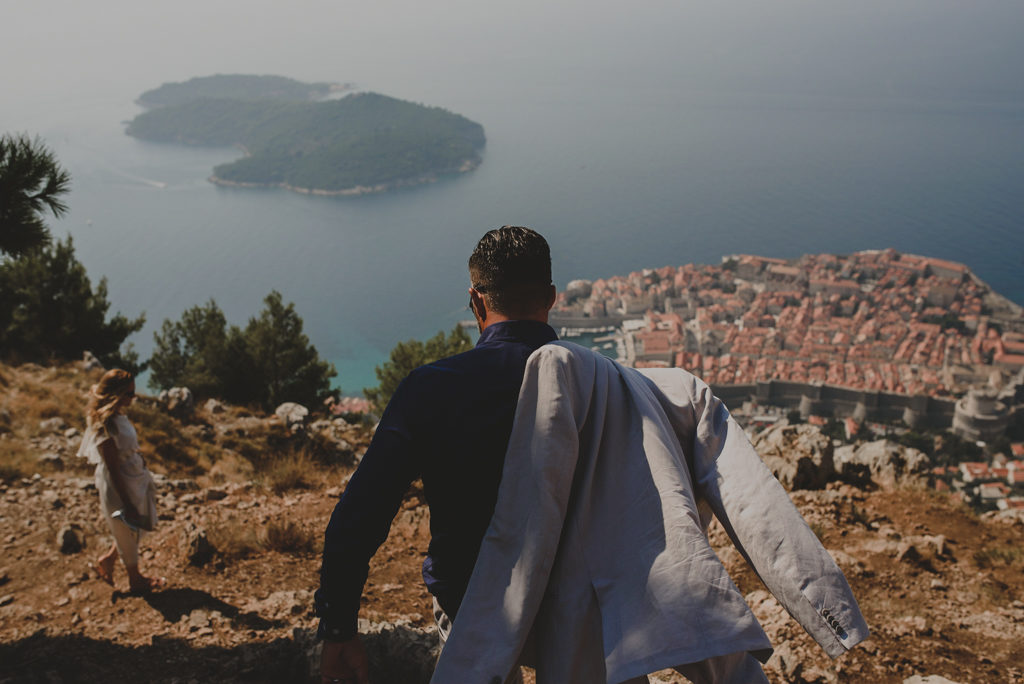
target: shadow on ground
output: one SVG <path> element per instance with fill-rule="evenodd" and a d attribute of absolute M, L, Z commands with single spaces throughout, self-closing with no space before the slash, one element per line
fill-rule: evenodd
<path fill-rule="evenodd" d="M 107 684 L 131 681 L 177 684 L 192 682 L 244 682 L 257 684 L 318 682 L 319 649 L 312 630 L 295 629 L 292 639 L 278 638 L 271 641 L 256 641 L 234 646 L 200 645 L 182 638 L 154 636 L 150 644 L 131 646 L 75 635 L 49 635 L 43 630 L 12 643 L 0 643 L 0 684 Z M 382 684 L 428 684 L 436 657 L 436 635 L 407 626 L 383 623 L 362 637 L 370 660 L 372 681 Z M 197 607 L 223 611 L 225 604 L 200 591 L 175 590 L 152 595 L 151 605 L 171 621 Z M 251 614 L 239 613 L 239 620 Z"/>
<path fill-rule="evenodd" d="M 0 684 L 80 682 L 84 684 L 135 681 L 158 682 L 186 682 L 193 680 L 204 682 L 304 682 L 310 679 L 307 651 L 312 644 L 283 639 L 239 645 L 234 647 L 196 646 L 183 639 L 156 637 L 149 646 L 129 646 L 73 635 L 50 636 L 40 633 L 16 642 L 0 644 Z"/>
<path fill-rule="evenodd" d="M 269 620 L 253 612 L 242 612 L 239 608 L 223 601 L 204 591 L 187 588 L 173 588 L 145 595 L 144 600 L 168 622 L 174 623 L 191 614 L 194 610 L 215 611 L 230 619 L 234 628 L 264 630 L 288 626 L 286 622 L 279 620 Z M 132 595 L 115 591 L 111 599 L 113 603 Z"/>

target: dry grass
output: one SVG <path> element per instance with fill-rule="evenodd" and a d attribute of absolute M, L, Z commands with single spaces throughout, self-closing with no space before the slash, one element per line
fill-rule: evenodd
<path fill-rule="evenodd" d="M 976 566 L 981 569 L 986 569 L 1001 566 L 1012 567 L 1019 564 L 1024 564 L 1024 549 L 1017 547 L 987 547 L 978 551 L 973 554 L 973 560 Z"/>
<path fill-rule="evenodd" d="M 278 521 L 273 519 L 266 527 L 263 540 L 265 548 L 282 553 L 299 554 L 309 554 L 317 552 L 320 539 L 318 534 L 308 529 L 303 528 L 299 523 L 291 520 Z"/>
<path fill-rule="evenodd" d="M 1004 606 L 1016 600 L 1016 594 L 1010 586 L 1003 582 L 993 579 L 989 579 L 981 582 L 980 591 L 993 605 Z"/>
<path fill-rule="evenodd" d="M 128 411 L 128 416 L 135 426 L 138 434 L 140 448 L 150 466 L 155 463 L 163 470 L 170 474 L 199 475 L 207 471 L 200 462 L 198 445 L 182 429 L 182 423 L 165 413 L 150 401 L 136 401 Z"/>
<path fill-rule="evenodd" d="M 209 529 L 209 539 L 221 557 L 227 560 L 235 560 L 255 556 L 266 551 L 300 555 L 318 553 L 321 542 L 319 530 L 307 529 L 294 520 L 272 520 L 264 528 L 257 527 L 245 521 L 231 520 Z"/>
<path fill-rule="evenodd" d="M 264 465 L 259 474 L 265 486 L 278 495 L 294 489 L 307 489 L 312 487 L 321 479 L 316 463 L 306 450 L 300 450 L 292 452 L 283 453 L 277 458 Z"/>
<path fill-rule="evenodd" d="M 263 546 L 257 529 L 247 522 L 232 521 L 225 524 L 213 527 L 208 532 L 209 540 L 220 555 L 225 558 L 231 560 L 249 557 L 262 551 Z"/>
<path fill-rule="evenodd" d="M 24 444 L 11 440 L 2 440 L 0 444 L 0 481 L 12 482 L 22 478 L 29 477 L 40 469 L 38 459 L 28 449 Z"/>
<path fill-rule="evenodd" d="M 195 419 L 183 422 L 167 414 L 150 398 L 142 398 L 131 406 L 127 415 L 137 430 L 140 448 L 151 470 L 174 478 L 187 477 L 204 486 L 256 479 L 277 494 L 314 487 L 330 478 L 337 480 L 335 467 L 350 463 L 351 458 L 339 459 L 331 442 L 322 436 L 296 437 L 276 423 L 243 408 L 225 405 L 223 413 L 207 418 L 219 428 L 213 433 L 201 426 L 207 413 L 200 407 Z M 44 435 L 39 423 L 50 418 L 58 418 L 84 433 L 88 390 L 102 375 L 102 371 L 83 372 L 77 364 L 49 367 L 27 364 L 16 366 L 0 365 L 0 477 L 10 481 L 52 468 L 37 461 L 38 450 L 31 442 Z M 77 446 L 72 439 L 62 447 L 66 469 L 80 470 L 79 459 L 67 457 Z"/>
<path fill-rule="evenodd" d="M 224 435 L 220 440 L 220 446 L 238 453 L 258 470 L 270 463 L 276 453 L 288 444 L 288 435 L 281 429 L 276 430 L 263 421 L 254 425 L 250 424 L 243 431 L 234 431 Z"/>
<path fill-rule="evenodd" d="M 20 366 L 5 366 L 2 370 L 4 392 L 0 396 L 0 413 L 6 412 L 8 417 L 6 430 L 22 438 L 33 437 L 39 435 L 39 423 L 43 420 L 58 417 L 70 426 L 85 430 L 85 411 L 88 388 L 99 377 L 94 373 L 86 373 L 76 370 L 73 365 L 47 368 L 31 364 L 24 364 Z"/>
<path fill-rule="evenodd" d="M 72 364 L 47 368 L 33 364 L 23 364 L 18 366 L 0 365 L 0 424 L 0 478 L 9 481 L 39 473 L 53 472 L 53 467 L 39 461 L 40 450 L 32 446 L 30 440 L 42 435 L 39 422 L 52 418 L 60 418 L 68 425 L 83 431 L 85 427 L 85 411 L 88 389 L 99 377 L 98 372 L 86 373 L 78 369 Z M 65 458 L 66 468 L 85 473 L 89 468 L 74 458 Z"/>
<path fill-rule="evenodd" d="M 204 461 L 208 458 L 213 462 L 205 478 L 196 478 L 201 483 L 205 479 L 209 485 L 218 485 L 230 482 L 243 482 L 252 480 L 255 472 L 252 463 L 235 452 L 229 449 L 218 449 L 204 445 L 203 450 L 209 449 L 209 455 L 203 455 L 199 461 Z"/>

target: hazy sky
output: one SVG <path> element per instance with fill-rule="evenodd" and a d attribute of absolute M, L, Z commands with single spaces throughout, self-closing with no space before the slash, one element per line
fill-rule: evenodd
<path fill-rule="evenodd" d="M 464 0 L 379 0 L 372 2 L 179 0 L 172 3 L 140 3 L 134 0 L 41 0 L 33 3 L 9 1 L 3 13 L 0 127 L 26 128 L 39 106 L 62 107 L 73 96 L 136 93 L 164 82 L 214 73 L 275 73 L 303 79 L 348 80 L 399 96 L 416 98 L 473 88 L 496 98 L 515 96 L 524 84 L 553 88 L 570 81 L 606 82 L 608 88 L 669 87 L 695 91 L 941 98 L 969 92 L 980 100 L 1024 100 L 1024 4 L 1017 0 L 875 0 L 848 2 L 742 0 L 723 3 L 654 0 L 627 5 L 623 2 L 526 0 L 501 4 Z"/>
<path fill-rule="evenodd" d="M 687 261 L 714 261 L 727 252 L 763 249 L 776 256 L 901 245 L 964 261 L 1018 293 L 1021 121 L 1024 104 L 1024 3 L 1020 0 L 735 0 L 697 3 L 680 0 L 521 0 L 499 3 L 474 0 L 377 0 L 373 2 L 190 0 L 151 4 L 134 0 L 0 0 L 0 130 L 42 134 L 74 175 L 70 214 L 54 231 L 74 231 L 77 252 L 92 274 L 109 274 L 113 308 L 132 314 L 146 310 L 150 327 L 135 340 L 146 354 L 154 327 L 188 307 L 215 296 L 233 321 L 243 321 L 272 287 L 298 303 L 315 341 L 344 373 L 348 390 L 372 384 L 370 371 L 397 339 L 425 336 L 464 311 L 464 252 L 485 226 L 522 222 L 545 231 L 558 255 L 559 282 Z M 218 73 L 278 74 L 308 81 L 353 82 L 363 89 L 450 109 L 483 124 L 488 138 L 485 164 L 457 182 L 393 196 L 337 203 L 270 193 L 246 195 L 212 189 L 203 179 L 232 153 L 147 146 L 124 136 L 122 122 L 138 114 L 134 98 L 159 84 Z M 364 291 L 385 262 L 393 269 L 385 290 Z M 260 246 L 244 259 L 236 258 L 239 234 Z M 623 251 L 620 240 L 626 228 L 647 237 Z M 983 224 L 992 242 L 962 240 Z M 407 249 L 393 255 L 395 235 Z"/>

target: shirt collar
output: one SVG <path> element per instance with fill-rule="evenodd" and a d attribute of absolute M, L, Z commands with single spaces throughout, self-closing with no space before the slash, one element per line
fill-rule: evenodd
<path fill-rule="evenodd" d="M 475 346 L 481 346 L 486 344 L 506 342 L 518 342 L 538 346 L 557 340 L 558 336 L 552 327 L 545 323 L 529 320 L 512 320 L 498 322 L 490 325 L 482 332 Z"/>

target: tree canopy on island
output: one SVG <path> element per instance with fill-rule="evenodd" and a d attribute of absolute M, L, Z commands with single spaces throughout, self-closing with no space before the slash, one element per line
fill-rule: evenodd
<path fill-rule="evenodd" d="M 260 99 L 274 99 L 304 101 L 318 100 L 328 95 L 332 89 L 332 83 L 315 83 L 309 84 L 285 77 L 272 75 L 217 74 L 212 76 L 193 78 L 185 82 L 167 83 L 157 88 L 145 92 L 139 97 L 138 103 L 147 107 L 158 107 L 185 103 L 196 99 L 207 98 L 219 98 L 253 100 Z"/>
<path fill-rule="evenodd" d="M 242 146 L 247 154 L 242 159 L 215 167 L 213 180 L 231 184 L 290 187 L 296 189 L 337 193 L 362 188 L 386 189 L 472 168 L 478 164 L 485 138 L 482 126 L 452 112 L 372 93 L 357 93 L 335 100 L 313 102 L 282 98 L 254 98 L 201 97 L 149 110 L 136 117 L 128 126 L 128 134 L 142 139 L 202 146 Z"/>

